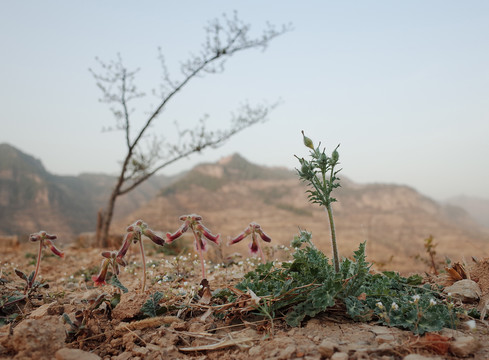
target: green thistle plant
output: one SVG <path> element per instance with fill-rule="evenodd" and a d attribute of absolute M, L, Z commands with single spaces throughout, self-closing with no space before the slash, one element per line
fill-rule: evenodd
<path fill-rule="evenodd" d="M 310 149 L 310 160 L 295 156 L 299 161 L 301 166 L 300 169 L 296 169 L 301 180 L 307 183 L 311 189 L 307 190 L 309 201 L 323 206 L 327 212 L 330 226 L 334 267 L 336 272 L 340 271 L 339 257 L 337 247 L 336 234 L 333 216 L 332 202 L 338 201 L 330 195 L 334 189 L 340 186 L 337 175 L 340 170 L 334 170 L 339 164 L 339 154 L 337 150 L 339 145 L 335 148 L 330 156 L 326 155 L 325 150 L 320 151 L 320 144 L 315 148 L 312 140 L 306 136 L 302 130 L 304 145 Z"/>

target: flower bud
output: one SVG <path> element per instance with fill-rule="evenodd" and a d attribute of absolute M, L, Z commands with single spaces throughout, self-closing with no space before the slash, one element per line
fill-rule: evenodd
<path fill-rule="evenodd" d="M 332 154 L 331 159 L 332 159 L 332 163 L 335 164 L 338 162 L 339 158 L 339 154 L 337 150 L 335 149 Z"/>
<path fill-rule="evenodd" d="M 314 148 L 313 141 L 309 138 L 306 136 L 305 135 L 303 130 L 302 132 L 303 138 L 303 142 L 305 146 L 313 150 L 314 150 Z"/>

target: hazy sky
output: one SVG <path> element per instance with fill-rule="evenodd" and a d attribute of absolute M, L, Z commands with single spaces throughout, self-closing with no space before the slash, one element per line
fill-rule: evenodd
<path fill-rule="evenodd" d="M 303 128 L 315 142 L 322 141 L 329 152 L 338 142 L 344 175 L 355 181 L 407 184 L 436 199 L 462 194 L 489 197 L 489 1 L 390 1 L 124 1 L 19 1 L 0 1 L 0 142 L 7 142 L 40 159 L 49 171 L 61 175 L 75 175 L 85 171 L 115 173 L 124 153 L 122 132 L 101 132 L 103 127 L 113 125 L 114 121 L 106 104 L 97 102 L 100 95 L 88 68 L 97 69 L 96 57 L 109 61 L 119 53 L 130 68 L 141 68 L 138 87 L 150 95 L 137 103 L 136 121 L 141 121 L 155 100 L 150 91 L 159 86 L 161 73 L 156 50 L 161 46 L 171 73 L 178 79 L 179 62 L 198 50 L 204 38 L 203 28 L 209 20 L 235 10 L 257 35 L 267 20 L 274 24 L 292 23 L 294 30 L 274 40 L 265 52 L 254 50 L 238 54 L 229 60 L 224 73 L 195 79 L 172 101 L 152 129 L 171 137 L 174 120 L 191 127 L 204 114 L 210 114 L 209 126 L 225 127 L 230 113 L 243 102 L 282 101 L 266 124 L 256 125 L 235 137 L 218 150 L 209 150 L 166 169 L 169 174 L 237 152 L 254 163 L 295 167 L 297 163 L 293 155 L 306 156 L 300 133 Z"/>

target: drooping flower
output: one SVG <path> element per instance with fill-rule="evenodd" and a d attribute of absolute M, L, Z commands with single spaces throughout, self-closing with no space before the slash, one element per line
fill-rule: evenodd
<path fill-rule="evenodd" d="M 117 251 L 105 251 L 101 254 L 104 258 L 103 262 L 102 260 L 100 271 L 98 275 L 93 275 L 92 280 L 95 286 L 99 286 L 106 285 L 106 278 L 108 270 L 109 265 L 111 265 L 115 275 L 119 275 L 119 264 L 117 261 Z"/>
<path fill-rule="evenodd" d="M 29 238 L 30 242 L 35 242 L 40 241 L 41 245 L 43 248 L 48 247 L 55 255 L 60 257 L 62 258 L 64 257 L 64 253 L 55 247 L 52 241 L 57 239 L 57 237 L 58 236 L 49 234 L 45 231 L 39 231 L 41 232 L 31 234 Z"/>
<path fill-rule="evenodd" d="M 43 248 L 47 247 L 57 256 L 64 258 L 64 253 L 55 247 L 53 243 L 53 240 L 57 239 L 57 236 L 49 234 L 45 231 L 40 231 L 37 233 L 30 234 L 29 239 L 32 242 L 39 242 L 39 247 L 37 260 L 36 264 L 36 268 L 34 274 L 24 290 L 27 292 L 28 288 L 32 287 L 38 274 L 40 268 L 41 256 Z"/>
<path fill-rule="evenodd" d="M 263 241 L 267 242 L 271 242 L 271 238 L 266 234 L 262 230 L 260 225 L 252 221 L 247 228 L 241 233 L 237 236 L 229 241 L 228 246 L 239 242 L 251 234 L 252 240 L 249 246 L 251 253 L 254 254 L 260 253 L 261 257 L 263 263 L 267 263 L 266 262 L 264 255 L 256 236 L 258 234 Z"/>
<path fill-rule="evenodd" d="M 140 242 L 140 248 L 143 265 L 143 280 L 142 291 L 145 292 L 146 276 L 146 265 L 145 261 L 144 248 L 142 242 L 142 235 L 144 235 L 152 241 L 158 245 L 164 245 L 165 242 L 164 239 L 158 236 L 150 229 L 146 223 L 141 220 L 138 220 L 126 228 L 127 233 L 124 239 L 123 243 L 116 256 L 115 260 L 118 264 L 125 267 L 127 263 L 124 258 L 130 246 L 131 242 L 135 243 Z"/>
<path fill-rule="evenodd" d="M 219 246 L 219 242 L 220 234 L 214 235 L 201 223 L 202 219 L 201 215 L 193 214 L 188 215 L 183 215 L 178 219 L 184 222 L 179 229 L 175 232 L 173 234 L 168 232 L 166 235 L 167 242 L 170 243 L 179 238 L 186 232 L 190 229 L 194 235 L 195 243 L 194 241 L 195 247 L 199 255 L 201 261 L 202 275 L 203 279 L 205 279 L 205 270 L 203 257 L 203 253 L 206 249 L 206 240 L 212 241 Z"/>

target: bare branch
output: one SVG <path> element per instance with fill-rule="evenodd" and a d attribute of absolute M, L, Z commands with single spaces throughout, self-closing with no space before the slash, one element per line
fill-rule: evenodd
<path fill-rule="evenodd" d="M 195 126 L 181 130 L 177 128 L 178 134 L 176 142 L 159 141 L 153 136 L 152 141 L 148 142 L 148 130 L 171 99 L 177 94 L 194 78 L 212 73 L 223 72 L 226 60 L 238 52 L 253 48 L 266 49 L 270 41 L 290 30 L 290 25 L 285 25 L 279 30 L 268 24 L 259 37 L 250 37 L 250 26 L 239 19 L 236 12 L 230 18 L 225 15 L 220 19 L 211 20 L 205 28 L 206 36 L 198 55 L 191 55 L 188 60 L 180 64 L 181 80 L 171 80 L 161 49 L 157 51 L 162 70 L 162 81 L 160 87 L 160 96 L 157 104 L 142 123 L 139 129 L 135 129 L 131 117 L 133 111 L 130 107 L 131 101 L 146 96 L 135 87 L 135 78 L 140 69 L 130 71 L 123 64 L 122 58 L 118 53 L 116 61 L 104 62 L 97 58 L 96 60 L 101 70 L 100 74 L 89 69 L 103 95 L 99 100 L 110 105 L 110 109 L 116 121 L 115 129 L 124 131 L 127 150 L 114 188 L 103 216 L 102 246 L 108 236 L 108 231 L 112 217 L 116 198 L 132 190 L 160 170 L 176 161 L 207 148 L 217 148 L 232 136 L 255 124 L 266 121 L 268 114 L 277 104 L 271 106 L 263 105 L 252 107 L 246 103 L 231 117 L 229 129 L 212 131 L 208 129 L 204 118 Z"/>

